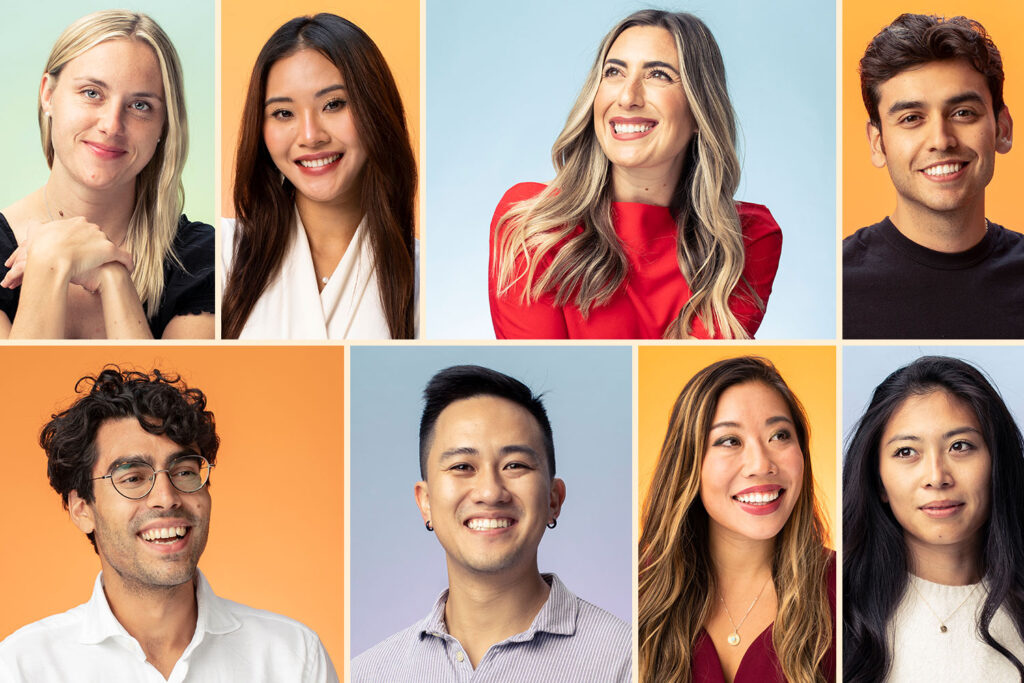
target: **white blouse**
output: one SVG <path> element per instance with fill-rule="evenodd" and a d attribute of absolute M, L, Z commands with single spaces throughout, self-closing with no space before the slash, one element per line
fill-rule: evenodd
<path fill-rule="evenodd" d="M 239 339 L 289 339 L 312 340 L 339 339 L 390 339 L 390 333 L 380 299 L 380 290 L 365 216 L 358 226 L 347 249 L 322 291 L 318 290 L 311 252 L 302 221 L 295 211 L 295 233 L 276 276 L 271 280 L 253 308 L 240 334 Z M 232 267 L 236 221 L 232 219 L 222 219 L 222 256 L 225 278 Z"/>

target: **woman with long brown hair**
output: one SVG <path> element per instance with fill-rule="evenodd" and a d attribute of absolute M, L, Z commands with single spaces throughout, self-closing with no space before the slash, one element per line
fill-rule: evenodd
<path fill-rule="evenodd" d="M 227 274 L 222 307 L 222 334 L 224 338 L 303 339 L 352 338 L 413 338 L 415 277 L 414 208 L 416 169 L 403 108 L 394 79 L 378 48 L 362 29 L 334 14 L 321 13 L 311 17 L 298 17 L 281 26 L 262 48 L 253 70 L 244 107 L 236 161 L 234 188 L 235 221 L 225 221 L 223 252 Z"/>
<path fill-rule="evenodd" d="M 835 680 L 835 555 L 825 547 L 826 527 L 814 493 L 807 418 L 800 403 L 769 360 L 743 357 L 720 361 L 700 371 L 686 385 L 676 401 L 644 509 L 639 554 L 639 648 L 641 680 L 653 681 L 760 683 L 771 682 L 812 683 Z"/>

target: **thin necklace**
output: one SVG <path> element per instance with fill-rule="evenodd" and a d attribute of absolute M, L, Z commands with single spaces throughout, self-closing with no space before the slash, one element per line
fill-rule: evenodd
<path fill-rule="evenodd" d="M 721 602 L 726 611 L 729 620 L 733 628 L 733 632 L 727 637 L 727 643 L 731 646 L 737 646 L 741 641 L 739 630 L 746 619 L 761 596 L 771 576 L 766 579 L 757 595 L 738 624 L 734 622 L 728 607 L 720 592 L 719 597 Z"/>
<path fill-rule="evenodd" d="M 44 183 L 44 203 L 49 220 L 51 222 L 55 220 L 52 215 L 49 204 L 48 197 L 48 185 Z M 58 209 L 58 215 L 62 218 L 64 218 L 64 212 Z"/>
<path fill-rule="evenodd" d="M 917 587 L 912 577 L 909 582 L 927 608 L 931 611 L 940 625 L 939 631 L 945 634 L 948 630 L 946 624 L 967 601 L 974 593 L 977 588 L 978 584 L 975 584 L 958 606 L 944 618 L 941 618 L 921 592 Z"/>

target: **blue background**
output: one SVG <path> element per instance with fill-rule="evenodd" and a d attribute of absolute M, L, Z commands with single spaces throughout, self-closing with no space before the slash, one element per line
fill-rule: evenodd
<path fill-rule="evenodd" d="M 350 358 L 350 577 L 351 653 L 353 657 L 391 635 L 427 617 L 438 595 L 448 586 L 444 552 L 434 534 L 426 532 L 412 492 L 419 478 L 418 432 L 424 386 L 435 372 L 455 364 L 479 364 L 510 374 L 542 394 L 555 437 L 556 475 L 564 480 L 568 492 L 555 530 L 547 530 L 539 549 L 539 570 L 557 573 L 571 592 L 629 622 L 632 614 L 633 516 L 632 455 L 632 355 L 630 347 L 352 347 Z"/>
<path fill-rule="evenodd" d="M 649 3 L 596 0 L 586 3 L 533 0 L 478 3 L 431 0 L 427 12 L 426 73 L 427 83 L 426 186 L 425 207 L 426 337 L 437 339 L 493 339 L 487 295 L 488 229 L 496 204 L 510 186 L 523 181 L 549 181 L 554 175 L 550 151 L 595 59 L 601 38 L 621 19 Z M 659 8 L 692 12 L 711 27 L 725 59 L 730 96 L 738 117 L 742 179 L 736 199 L 767 205 L 785 234 L 782 259 L 759 339 L 835 339 L 836 212 L 835 207 L 835 8 L 832 2 L 793 0 L 783 3 L 753 3 L 748 0 L 703 0 Z"/>

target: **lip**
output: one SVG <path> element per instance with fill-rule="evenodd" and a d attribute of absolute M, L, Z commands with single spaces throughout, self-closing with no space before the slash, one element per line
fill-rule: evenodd
<path fill-rule="evenodd" d="M 508 514 L 494 513 L 496 514 L 476 514 L 468 516 L 462 521 L 462 525 L 473 534 L 480 534 L 489 536 L 500 535 L 508 532 L 518 524 L 518 519 Z M 500 527 L 481 529 L 474 529 L 469 526 L 469 523 L 474 520 L 508 520 L 508 525 L 504 527 Z"/>
<path fill-rule="evenodd" d="M 949 159 L 927 165 L 918 171 L 926 179 L 931 182 L 938 183 L 947 183 L 956 181 L 964 176 L 970 163 L 969 161 L 957 159 Z M 958 172 L 937 176 L 930 175 L 924 171 L 940 166 L 948 165 L 951 164 L 960 164 L 961 168 Z"/>
<path fill-rule="evenodd" d="M 939 501 L 933 501 L 919 507 L 919 510 L 931 518 L 940 519 L 948 518 L 958 514 L 965 509 L 965 502 L 957 500 L 941 500 Z"/>
<path fill-rule="evenodd" d="M 165 544 L 151 542 L 144 540 L 141 536 L 141 530 L 137 536 L 138 540 L 151 552 L 162 555 L 167 555 L 177 553 L 185 549 L 191 541 L 192 529 L 191 525 L 178 524 L 177 526 L 186 526 L 186 531 L 185 535 L 173 543 Z M 153 525 L 148 528 L 162 528 L 164 525 Z"/>
<path fill-rule="evenodd" d="M 296 167 L 304 174 L 314 176 L 323 175 L 329 173 L 335 169 L 344 157 L 344 152 L 338 151 L 326 151 L 324 152 L 303 155 L 295 158 L 293 161 Z M 337 155 L 336 161 L 319 166 L 310 168 L 301 164 L 302 161 L 316 161 L 329 158 Z"/>
<path fill-rule="evenodd" d="M 642 117 L 613 117 L 608 122 L 608 127 L 612 137 L 616 140 L 625 141 L 640 139 L 650 135 L 657 128 L 658 120 Z M 617 133 L 615 129 L 615 124 L 626 125 L 647 125 L 651 126 L 647 130 L 639 132 L 621 133 Z"/>
<path fill-rule="evenodd" d="M 104 160 L 112 160 L 120 158 L 127 153 L 126 150 L 96 142 L 86 140 L 84 143 L 94 155 Z"/>
<path fill-rule="evenodd" d="M 748 487 L 732 495 L 732 501 L 743 511 L 749 514 L 757 516 L 763 516 L 772 514 L 780 509 L 786 493 L 786 489 L 778 485 L 771 484 Z M 778 497 L 773 501 L 765 504 L 755 504 L 742 502 L 735 497 L 746 494 L 761 493 L 772 493 L 777 491 L 779 493 Z"/>

